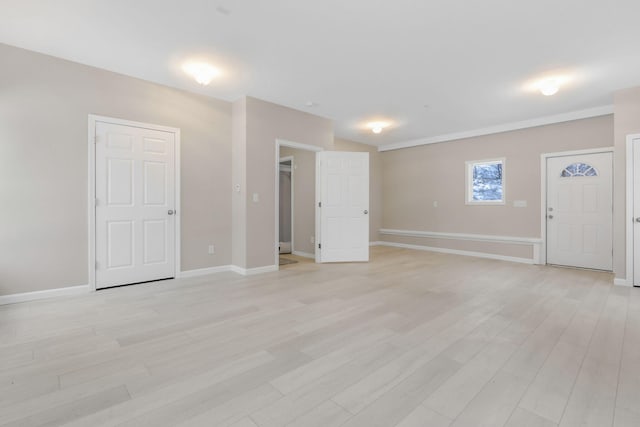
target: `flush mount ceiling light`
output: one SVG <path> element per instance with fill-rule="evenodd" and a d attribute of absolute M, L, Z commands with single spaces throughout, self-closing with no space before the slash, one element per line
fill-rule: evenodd
<path fill-rule="evenodd" d="M 194 78 L 196 82 L 204 86 L 210 84 L 212 80 L 216 77 L 220 75 L 220 70 L 207 63 L 201 62 L 190 62 L 183 65 L 183 71 Z"/>
<path fill-rule="evenodd" d="M 528 81 L 523 88 L 525 91 L 533 93 L 540 93 L 545 96 L 551 96 L 556 94 L 564 87 L 575 82 L 577 77 L 576 72 L 572 71 L 570 72 L 563 72 L 543 75 Z"/>
<path fill-rule="evenodd" d="M 370 122 L 372 123 L 368 123 L 367 127 L 375 134 L 380 134 L 384 128 L 388 127 L 390 125 L 386 122 Z"/>
<path fill-rule="evenodd" d="M 551 96 L 557 93 L 559 89 L 560 84 L 558 80 L 559 79 L 552 78 L 546 79 L 540 82 L 539 89 L 542 94 L 546 96 Z"/>

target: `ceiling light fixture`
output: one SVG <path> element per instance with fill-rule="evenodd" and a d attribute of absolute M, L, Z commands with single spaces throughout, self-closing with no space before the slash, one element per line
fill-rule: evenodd
<path fill-rule="evenodd" d="M 371 129 L 371 131 L 375 134 L 380 134 L 384 128 L 388 127 L 389 125 L 388 123 L 384 122 L 372 122 L 367 125 L 367 127 Z"/>
<path fill-rule="evenodd" d="M 202 62 L 191 62 L 186 64 L 182 67 L 185 72 L 193 77 L 196 81 L 198 83 L 204 86 L 210 84 L 212 80 L 216 77 L 220 75 L 220 70 L 214 67 L 209 64 Z"/>
<path fill-rule="evenodd" d="M 557 79 L 553 78 L 541 81 L 539 85 L 539 89 L 542 94 L 546 96 L 551 96 L 555 94 L 559 91 L 559 83 Z"/>

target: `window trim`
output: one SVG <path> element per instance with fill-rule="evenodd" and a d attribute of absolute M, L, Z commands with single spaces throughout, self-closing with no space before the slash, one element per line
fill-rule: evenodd
<path fill-rule="evenodd" d="M 466 161 L 465 168 L 466 172 L 465 181 L 465 205 L 506 205 L 506 158 L 502 157 L 503 158 L 497 158 L 478 160 L 472 160 Z M 473 169 L 474 165 L 483 164 L 497 164 L 502 163 L 502 200 L 473 200 Z"/>

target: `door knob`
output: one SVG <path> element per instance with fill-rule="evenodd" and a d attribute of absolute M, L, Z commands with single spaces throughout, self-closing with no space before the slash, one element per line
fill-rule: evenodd
<path fill-rule="evenodd" d="M 549 220 L 550 219 L 553 219 L 553 215 L 548 215 Z"/>
<path fill-rule="evenodd" d="M 637 222 L 640 222 L 640 217 L 638 217 L 634 220 Z"/>
<path fill-rule="evenodd" d="M 548 211 L 552 212 L 550 211 L 553 211 L 553 209 L 554 208 L 550 207 L 549 206 Z"/>
<path fill-rule="evenodd" d="M 365 215 L 368 214 L 368 210 L 364 210 L 364 213 Z M 639 221 L 640 223 L 640 220 Z"/>
<path fill-rule="evenodd" d="M 173 210 L 168 210 L 168 215 L 174 215 L 175 211 Z"/>

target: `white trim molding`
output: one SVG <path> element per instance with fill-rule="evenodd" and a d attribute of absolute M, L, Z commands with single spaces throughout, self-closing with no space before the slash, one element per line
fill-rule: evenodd
<path fill-rule="evenodd" d="M 640 134 L 631 134 L 626 136 L 626 197 L 625 233 L 625 248 L 626 252 L 625 271 L 626 279 L 616 279 L 614 283 L 617 284 L 619 280 L 623 280 L 627 286 L 632 286 L 634 282 L 637 282 L 634 277 L 635 273 L 634 268 L 634 227 L 628 224 L 634 224 L 634 166 L 633 145 L 634 141 L 640 140 Z"/>
<path fill-rule="evenodd" d="M 614 285 L 618 286 L 633 287 L 633 285 L 631 282 L 624 278 L 614 278 Z"/>
<path fill-rule="evenodd" d="M 180 278 L 188 278 L 197 277 L 225 272 L 232 272 L 232 265 L 224 265 L 222 266 L 211 267 L 198 269 L 188 270 L 180 272 Z"/>
<path fill-rule="evenodd" d="M 0 305 L 4 305 L 25 302 L 59 297 L 68 296 L 73 296 L 87 294 L 90 290 L 90 286 L 88 285 L 83 285 L 37 291 L 0 296 Z"/>
<path fill-rule="evenodd" d="M 225 272 L 233 272 L 245 276 L 277 271 L 279 270 L 278 265 L 273 265 L 254 268 L 245 268 L 234 265 L 225 265 L 221 266 L 184 271 L 180 273 L 180 278 L 186 278 L 197 277 L 214 274 Z"/>
<path fill-rule="evenodd" d="M 481 252 L 476 252 L 459 250 L 444 248 L 424 246 L 422 245 L 415 245 L 383 241 L 379 242 L 381 246 L 387 246 L 408 249 L 458 255 L 467 256 L 490 259 L 527 264 L 535 264 L 534 259 L 514 257 Z"/>
<path fill-rule="evenodd" d="M 279 265 L 272 265 L 260 267 L 252 268 L 244 268 L 237 266 L 234 265 L 230 266 L 230 270 L 238 274 L 245 276 L 253 275 L 271 272 L 278 271 L 279 269 Z"/>
<path fill-rule="evenodd" d="M 441 135 L 379 146 L 377 150 L 381 152 L 399 149 L 463 139 L 535 127 L 577 120 L 613 114 L 614 110 L 612 104 L 598 107 L 560 114 L 548 116 L 527 120 L 514 122 L 473 130 Z"/>
<path fill-rule="evenodd" d="M 540 255 L 542 243 L 542 239 L 538 238 L 522 237 L 457 233 L 438 232 L 414 230 L 384 229 L 379 230 L 380 235 L 386 235 L 408 237 L 446 239 L 454 240 L 512 244 L 521 245 L 528 245 L 532 246 L 533 255 L 532 259 L 509 257 L 488 253 L 472 252 L 441 248 L 435 248 L 418 245 L 408 245 L 411 246 L 418 246 L 424 250 L 431 250 L 439 252 L 450 253 L 488 258 L 497 259 L 534 264 L 541 264 L 541 260 Z M 391 242 L 383 241 L 379 243 L 388 247 Z"/>

